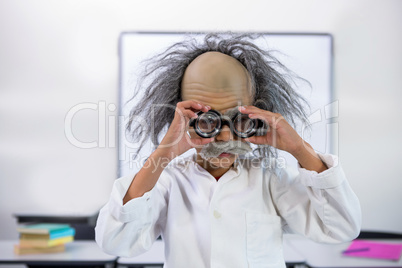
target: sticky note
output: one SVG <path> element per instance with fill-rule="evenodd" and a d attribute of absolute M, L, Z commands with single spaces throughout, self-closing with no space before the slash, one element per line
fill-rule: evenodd
<path fill-rule="evenodd" d="M 361 240 L 354 240 L 351 244 L 342 254 L 345 256 L 372 258 L 381 259 L 394 260 L 396 261 L 400 259 L 402 251 L 402 244 L 388 243 L 371 241 Z"/>

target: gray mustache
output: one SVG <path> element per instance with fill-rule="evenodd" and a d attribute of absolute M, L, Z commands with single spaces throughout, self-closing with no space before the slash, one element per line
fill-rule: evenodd
<path fill-rule="evenodd" d="M 216 157 L 225 152 L 227 153 L 238 154 L 240 155 L 245 154 L 251 151 L 252 149 L 249 143 L 244 142 L 240 141 L 229 141 L 225 142 L 215 142 L 209 143 L 204 146 L 200 152 L 200 156 L 205 159 L 211 158 L 212 157 Z"/>

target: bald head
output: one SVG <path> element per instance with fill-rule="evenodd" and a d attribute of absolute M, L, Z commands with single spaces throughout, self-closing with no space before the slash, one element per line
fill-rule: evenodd
<path fill-rule="evenodd" d="M 244 66 L 234 58 L 219 52 L 206 52 L 198 57 L 189 64 L 184 74 L 182 82 L 182 99 L 187 100 L 191 99 L 199 101 L 217 110 L 222 110 L 241 105 L 247 105 L 251 104 L 251 100 L 250 89 L 251 85 L 248 73 Z"/>

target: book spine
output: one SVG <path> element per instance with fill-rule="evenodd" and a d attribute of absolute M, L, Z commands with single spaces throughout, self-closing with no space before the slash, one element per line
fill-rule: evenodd
<path fill-rule="evenodd" d="M 18 255 L 31 254 L 37 254 L 52 253 L 61 252 L 65 251 L 65 244 L 57 246 L 46 248 L 24 248 L 19 245 L 15 245 L 14 248 L 14 253 Z"/>
<path fill-rule="evenodd" d="M 49 239 L 54 239 L 69 236 L 74 236 L 75 234 L 75 229 L 73 228 L 68 228 L 68 229 L 57 231 L 50 232 L 49 237 Z"/>
<path fill-rule="evenodd" d="M 71 242 L 74 240 L 73 236 L 69 236 L 67 237 L 59 238 L 51 240 L 45 239 L 20 239 L 19 244 L 20 248 L 31 248 L 29 247 L 38 248 L 42 248 L 53 247 L 58 245 L 62 245 L 66 243 Z"/>

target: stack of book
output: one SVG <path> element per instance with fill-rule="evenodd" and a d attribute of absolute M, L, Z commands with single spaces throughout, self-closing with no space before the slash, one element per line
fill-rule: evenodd
<path fill-rule="evenodd" d="M 61 252 L 65 250 L 65 244 L 74 240 L 75 230 L 74 228 L 67 224 L 41 223 L 42 224 L 37 224 L 22 226 L 17 229 L 20 235 L 19 244 L 14 246 L 14 252 L 19 255 L 26 254 L 44 253 L 48 253 Z"/>

